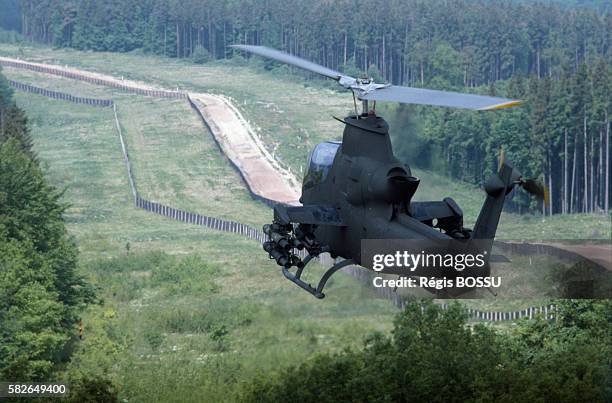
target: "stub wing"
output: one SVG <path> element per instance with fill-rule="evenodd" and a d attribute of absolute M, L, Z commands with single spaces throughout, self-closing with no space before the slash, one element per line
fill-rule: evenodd
<path fill-rule="evenodd" d="M 320 225 L 339 226 L 347 226 L 341 219 L 337 209 L 331 206 L 317 205 L 298 206 L 276 205 L 274 209 L 275 217 L 279 222 L 284 224 L 295 223 Z"/>

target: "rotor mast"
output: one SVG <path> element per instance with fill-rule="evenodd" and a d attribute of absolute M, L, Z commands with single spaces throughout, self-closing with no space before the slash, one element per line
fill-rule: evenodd
<path fill-rule="evenodd" d="M 362 114 L 363 114 L 367 115 L 369 113 L 368 100 L 362 100 Z"/>

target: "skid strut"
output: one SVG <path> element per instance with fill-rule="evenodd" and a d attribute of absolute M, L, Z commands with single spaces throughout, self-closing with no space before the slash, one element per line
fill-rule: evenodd
<path fill-rule="evenodd" d="M 321 299 L 325 297 L 325 295 L 322 291 L 329 278 L 337 271 L 344 267 L 351 265 L 355 263 L 351 258 L 337 263 L 327 270 L 320 280 L 316 288 L 312 287 L 312 285 L 301 280 L 301 275 L 305 266 L 297 270 L 295 274 L 291 273 L 288 268 L 284 267 L 282 269 L 284 276 L 291 281 L 317 298 Z M 312 255 L 308 255 L 304 260 L 305 265 L 313 258 L 316 256 Z"/>

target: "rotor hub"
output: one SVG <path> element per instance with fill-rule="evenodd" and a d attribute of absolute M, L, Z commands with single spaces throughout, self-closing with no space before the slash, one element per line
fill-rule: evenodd
<path fill-rule="evenodd" d="M 361 100 L 366 95 L 376 90 L 388 87 L 391 85 L 389 84 L 379 84 L 374 82 L 372 78 L 354 78 L 346 76 L 341 76 L 339 80 L 340 85 L 346 88 L 352 90 L 356 94 L 357 98 Z"/>

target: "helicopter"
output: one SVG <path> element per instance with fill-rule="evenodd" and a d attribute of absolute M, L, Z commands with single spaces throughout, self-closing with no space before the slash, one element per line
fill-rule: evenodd
<path fill-rule="evenodd" d="M 336 81 L 352 93 L 356 113 L 341 119 L 333 117 L 345 125 L 341 141 L 326 141 L 316 145 L 310 155 L 299 201 L 303 205 L 295 206 L 278 203 L 274 206 L 273 222 L 262 227 L 267 239 L 263 244 L 263 250 L 280 266 L 286 278 L 319 299 L 326 297 L 323 290 L 327 282 L 334 273 L 348 265 L 359 265 L 367 268 L 361 243 L 369 239 L 431 241 L 445 246 L 450 241 L 459 243 L 459 250 L 468 251 L 479 241 L 485 241 L 486 264 L 476 269 L 457 274 L 484 277 L 490 275 L 490 264 L 494 258 L 490 252 L 506 197 L 516 186 L 541 199 L 547 199 L 547 192 L 543 184 L 534 179 L 524 179 L 521 174 L 500 156 L 499 170 L 485 181 L 484 187 L 486 197 L 473 229 L 463 227 L 463 211 L 450 196 L 438 201 L 417 202 L 412 199 L 420 184 L 420 179 L 412 175 L 410 167 L 396 158 L 393 152 L 387 122 L 375 112 L 376 101 L 449 107 L 486 111 L 503 109 L 520 105 L 520 100 L 377 83 L 371 78 L 355 78 L 309 61 L 268 47 L 249 45 L 230 45 L 235 49 L 274 60 L 318 74 Z M 325 252 L 337 261 L 324 273 L 315 287 L 302 279 L 306 265 Z M 357 112 L 357 100 L 361 101 L 362 111 Z M 370 100 L 374 108 L 369 110 Z"/>

